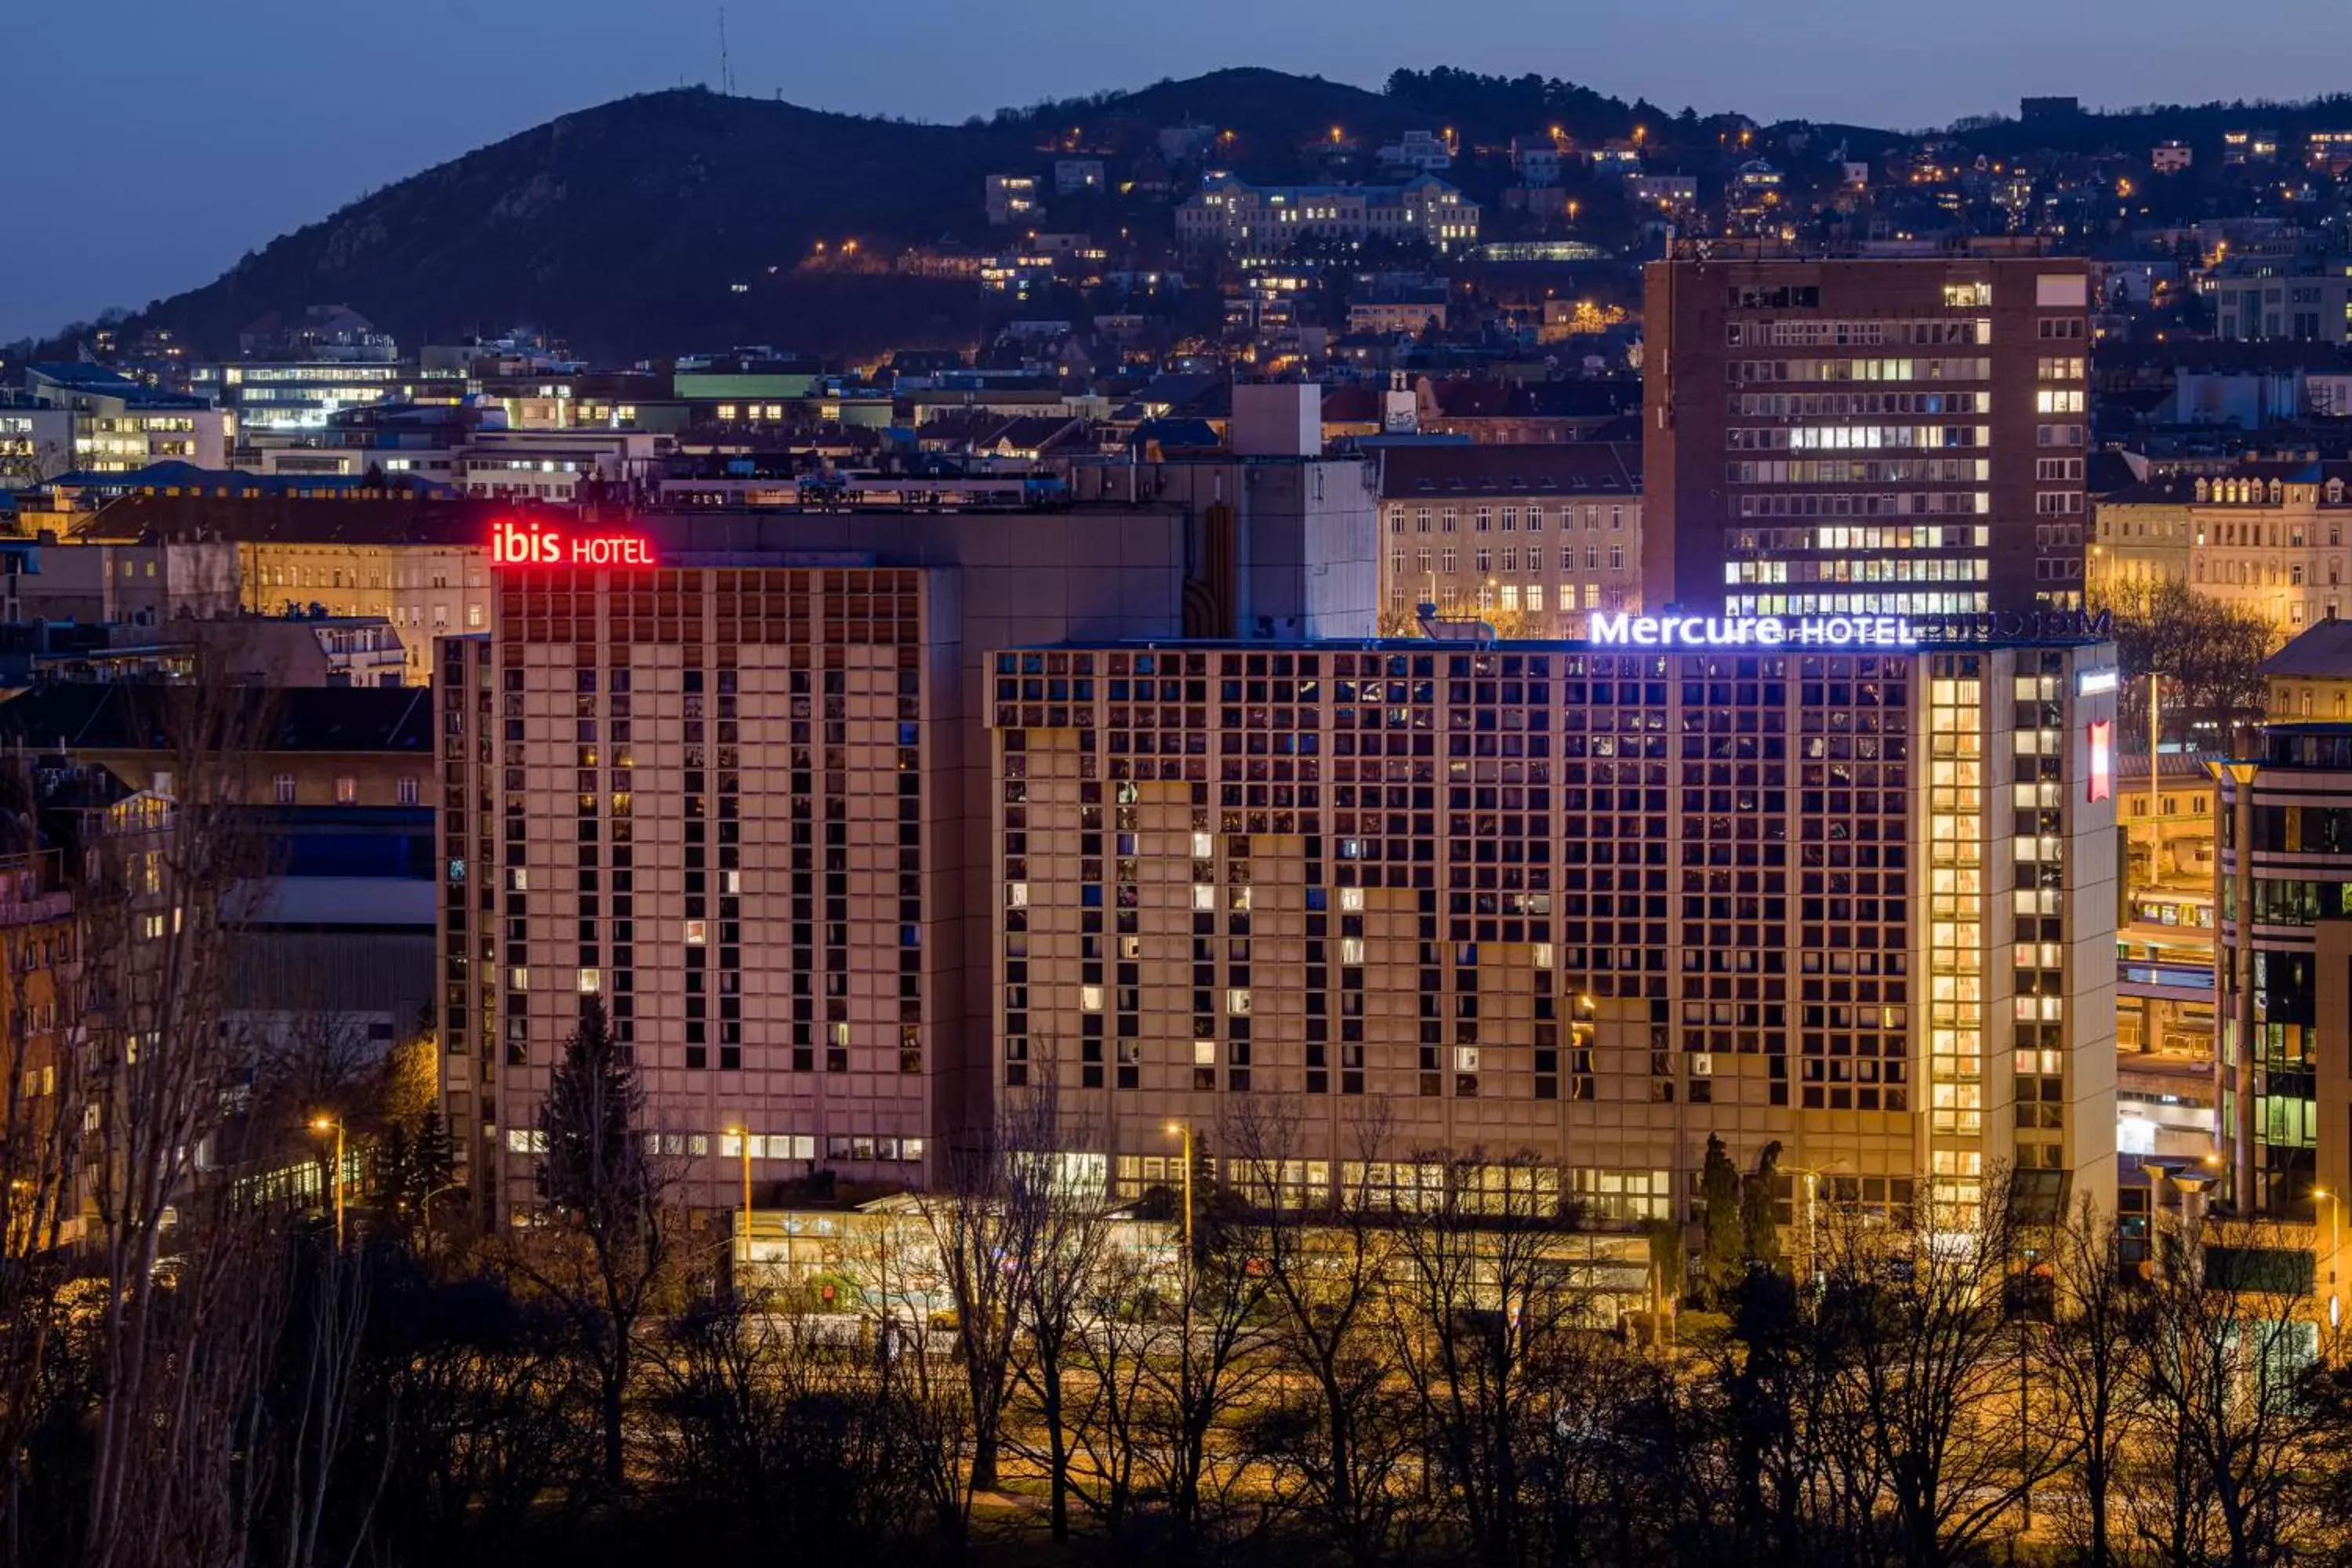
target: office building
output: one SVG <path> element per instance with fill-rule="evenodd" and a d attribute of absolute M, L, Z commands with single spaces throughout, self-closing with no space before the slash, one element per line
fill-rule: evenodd
<path fill-rule="evenodd" d="M 1176 1121 L 1209 1147 L 1254 1117 L 1286 1131 L 1286 1179 L 1318 1192 L 1366 1159 L 1404 1185 L 1430 1156 L 1529 1152 L 1603 1218 L 1687 1218 L 1709 1133 L 1746 1164 L 1769 1142 L 1835 1196 L 1886 1211 L 1923 1194 L 1965 1201 L 2009 1165 L 2045 1214 L 2088 1196 L 2113 1212 L 2116 866 L 2112 766 L 2114 647 L 2099 643 L 1858 647 L 1848 622 L 1706 623 L 1721 647 L 1678 647 L 1672 622 L 1596 615 L 1587 643 L 1084 643 L 997 651 L 987 710 L 996 766 L 994 1070 L 1003 1085 L 1063 1095 L 1069 1124 L 1100 1129 L 1114 1189 L 1129 1194 L 1168 1178 Z"/>
<path fill-rule="evenodd" d="M 21 489 L 66 474 L 121 474 L 169 460 L 219 468 L 236 430 L 233 419 L 204 399 L 156 389 L 99 365 L 68 363 L 25 365 L 20 387 L 0 396 L 0 489 Z"/>
<path fill-rule="evenodd" d="M 2328 262 L 2276 257 L 2252 257 L 2224 263 L 2211 281 L 2216 337 L 2227 341 L 2287 340 L 2336 343 L 2352 342 L 2352 262 Z"/>
<path fill-rule="evenodd" d="M 2219 937 L 2215 976 L 2221 1027 L 2216 1089 L 2229 1194 L 2243 1211 L 2286 1219 L 2307 1215 L 2314 1188 L 2342 1194 L 2352 1171 L 2352 1068 L 2347 1068 L 2347 1035 L 2352 1035 L 2352 723 L 2291 722 L 2268 726 L 2253 758 L 2220 763 Z"/>
<path fill-rule="evenodd" d="M 1968 616 L 2078 606 L 2083 593 L 2088 276 L 2081 259 L 1975 254 L 1916 259 L 1814 259 L 1772 254 L 1765 247 L 1689 243 L 1646 268 L 1645 437 L 1644 605 L 1706 614 Z"/>
<path fill-rule="evenodd" d="M 1528 445 L 1407 445 L 1381 449 L 1381 622 L 1384 631 L 1409 632 L 1423 604 L 1434 605 L 1441 618 L 1484 617 L 1506 637 L 1549 637 L 1581 634 L 1588 611 L 1640 608 L 1643 496 L 1640 448 L 1622 444 L 1590 442 Z"/>
<path fill-rule="evenodd" d="M 982 714 L 990 649 L 1081 636 L 1370 635 L 1374 577 L 1370 488 L 1361 461 L 1300 458 L 1122 466 L 1081 473 L 1052 510 L 975 499 L 962 510 L 833 505 L 635 519 L 626 534 L 528 523 L 493 548 L 493 613 L 486 634 L 440 642 L 442 1037 L 446 1101 L 484 1199 L 501 1213 L 530 1205 L 533 1135 L 550 1070 L 586 995 L 602 999 L 645 1074 L 652 1122 L 690 1164 L 688 1197 L 715 1206 L 737 1201 L 740 1129 L 762 1186 L 824 1168 L 852 1181 L 919 1185 L 940 1179 L 942 1141 L 984 1128 L 990 1116 L 994 780 Z"/>
<path fill-rule="evenodd" d="M 236 430 L 243 434 L 324 429 L 338 412 L 414 396 L 417 377 L 414 363 L 383 359 L 247 360 L 191 365 L 188 375 L 192 391 L 234 415 Z"/>

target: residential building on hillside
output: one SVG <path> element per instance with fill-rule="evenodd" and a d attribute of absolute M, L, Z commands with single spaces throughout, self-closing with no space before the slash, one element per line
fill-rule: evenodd
<path fill-rule="evenodd" d="M 1039 196 L 1039 182 L 1035 176 L 1025 174 L 989 174 L 984 181 L 984 205 L 989 224 L 998 226 L 1034 223 L 1043 216 L 1044 208 Z"/>
<path fill-rule="evenodd" d="M 1424 129 L 1404 132 L 1397 142 L 1384 144 L 1376 151 L 1376 160 L 1385 169 L 1433 173 L 1451 168 L 1454 158 L 1444 139 Z"/>
<path fill-rule="evenodd" d="M 1229 174 L 1213 175 L 1176 210 L 1179 245 L 1191 251 L 1216 250 L 1248 262 L 1279 258 L 1303 240 L 1420 242 L 1441 253 L 1457 252 L 1476 242 L 1481 209 L 1454 186 L 1425 173 L 1400 185 L 1318 185 L 1253 186 Z"/>
<path fill-rule="evenodd" d="M 1423 604 L 1435 605 L 1440 618 L 1473 617 L 1488 620 L 1505 637 L 1581 636 L 1589 611 L 1640 609 L 1643 505 L 1640 449 L 1618 444 L 1593 442 L 1513 446 L 1406 445 L 1381 450 L 1381 626 L 1392 635 L 1410 635 Z"/>
<path fill-rule="evenodd" d="M 1098 195 L 1108 189 L 1104 162 L 1099 159 L 1056 159 L 1054 169 L 1055 191 L 1057 196 Z"/>
<path fill-rule="evenodd" d="M 1766 247 L 1687 245 L 1646 268 L 1644 459 L 1654 526 L 1645 531 L 1645 604 L 1727 614 L 1967 616 L 2078 606 L 2084 591 L 2088 326 L 2087 275 L 2082 259 L 1997 254 L 1832 261 L 1777 255 Z"/>

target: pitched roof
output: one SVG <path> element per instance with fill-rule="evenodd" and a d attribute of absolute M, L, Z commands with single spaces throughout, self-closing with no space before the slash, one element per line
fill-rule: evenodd
<path fill-rule="evenodd" d="M 1642 458 L 1639 445 L 1606 442 L 1399 446 L 1383 449 L 1381 487 L 1382 500 L 1398 500 L 1437 496 L 1639 496 L 1642 485 Z"/>
<path fill-rule="evenodd" d="M 110 502 L 75 536 L 82 542 L 152 543 L 205 539 L 247 542 L 395 544 L 467 546 L 485 544 L 490 521 L 527 510 L 514 502 L 471 499 L 425 500 L 412 497 L 335 498 L 278 494 L 252 497 L 191 493 L 175 496 L 136 492 Z"/>
<path fill-rule="evenodd" d="M 2324 619 L 2307 627 L 2258 667 L 2263 676 L 2318 679 L 2352 679 L 2352 620 Z"/>
<path fill-rule="evenodd" d="M 380 752 L 430 755 L 433 736 L 430 690 L 425 688 L 232 688 L 217 689 L 215 698 L 236 706 L 242 724 L 262 726 L 256 749 L 266 752 Z M 205 697 L 192 687 L 135 682 L 92 684 L 62 682 L 32 689 L 0 705 L 0 742 L 38 750 L 62 745 L 68 750 L 158 750 Z M 233 732 L 242 726 L 234 721 L 225 727 Z"/>

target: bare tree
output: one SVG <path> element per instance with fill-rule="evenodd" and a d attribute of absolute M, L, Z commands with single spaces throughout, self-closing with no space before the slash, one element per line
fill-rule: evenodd
<path fill-rule="evenodd" d="M 1007 1202 L 1035 1210 L 1013 1228 L 1027 1236 L 1030 1254 L 1014 1270 L 1013 1307 L 1020 1329 L 1014 1342 L 1013 1376 L 1033 1408 L 1041 1444 L 1014 1434 L 1008 1441 L 1025 1456 L 1042 1464 L 1048 1481 L 1048 1531 L 1056 1542 L 1069 1539 L 1073 1442 L 1073 1362 L 1079 1354 L 1077 1340 L 1088 1329 L 1113 1226 L 1106 1184 L 1079 1173 L 1096 1168 L 1086 1162 L 1060 1160 L 1061 1153 L 1084 1149 L 1093 1141 L 1087 1129 L 1065 1122 L 1051 1078 L 1009 1102 L 1002 1118 L 1001 1143 L 1017 1163 L 1007 1184 Z"/>
<path fill-rule="evenodd" d="M 2251 609 L 2210 596 L 2183 583 L 2168 581 L 2111 605 L 2119 654 L 2126 678 L 2137 683 L 2153 675 L 2158 681 L 2165 726 L 2191 749 L 2234 750 L 2263 715 L 2264 700 L 2259 666 L 2281 639 L 2282 629 Z M 2124 704 L 2121 718 L 2127 730 L 2144 727 L 2149 707 L 2143 686 L 2139 700 Z"/>
<path fill-rule="evenodd" d="M 2124 1260 L 2115 1220 L 2087 1198 L 2053 1236 L 2055 1319 L 2043 1374 L 2065 1436 L 2059 1454 L 2069 1487 L 2063 1491 L 2057 1528 L 2090 1568 L 2109 1568 L 2117 1559 L 2116 1508 L 2116 1478 L 2126 1459 L 2137 1415 L 2133 1380 L 2147 1323 L 2147 1299 L 2137 1272 Z"/>
<path fill-rule="evenodd" d="M 22 1562 L 69 1531 L 74 1512 L 48 1495 L 51 1478 L 33 1474 L 36 1432 L 77 1422 L 80 1413 L 72 1401 L 82 1363 L 70 1321 L 68 1243 L 79 1238 L 86 1092 L 85 1053 L 76 1047 L 80 1023 L 76 1003 L 79 972 L 68 893 L 55 887 L 55 856 L 28 854 L 9 867 L 8 929 L 0 943 L 0 1184 L 5 1202 L 0 1238 L 0 1562 Z"/>
<path fill-rule="evenodd" d="M 1568 1365 L 1565 1342 L 1591 1311 L 1590 1283 L 1564 1254 L 1557 1173 L 1524 1155 L 1494 1162 L 1475 1152 L 1451 1158 L 1427 1157 L 1440 1172 L 1440 1184 L 1423 1211 L 1407 1217 L 1398 1229 L 1396 1284 L 1384 1305 L 1396 1363 L 1414 1398 L 1428 1458 L 1442 1479 L 1473 1559 L 1487 1568 L 1505 1568 L 1528 1554 L 1533 1534 L 1527 1462 L 1542 1442 L 1545 1418 L 1576 1419 L 1544 1398 L 1547 1375 Z"/>
<path fill-rule="evenodd" d="M 1143 1366 L 1148 1396 L 1140 1414 L 1150 1439 L 1141 1449 L 1142 1467 L 1166 1501 L 1173 1547 L 1181 1558 L 1195 1551 L 1210 1528 L 1230 1515 L 1232 1500 L 1246 1473 L 1248 1451 L 1228 1452 L 1221 1441 L 1236 1415 L 1265 1384 L 1274 1366 L 1262 1352 L 1269 1291 L 1259 1255 L 1239 1236 L 1219 1229 L 1180 1260 L 1173 1331 Z"/>
<path fill-rule="evenodd" d="M 973 1446 L 975 1424 L 970 1402 L 969 1366 L 959 1342 L 943 1348 L 929 1325 L 936 1309 L 953 1300 L 929 1218 L 900 1208 L 876 1216 L 854 1234 L 843 1262 L 857 1287 L 857 1309 L 870 1348 L 874 1387 L 890 1429 L 896 1467 L 925 1501 L 935 1522 L 937 1540 L 960 1548 L 968 1536 L 974 1488 L 964 1458 Z"/>
<path fill-rule="evenodd" d="M 1013 1351 L 1042 1228 L 1055 1206 L 1054 1184 L 1057 1179 L 1055 1151 L 1030 1146 L 1034 1118 L 1008 1106 L 986 1133 L 951 1150 L 945 1163 L 945 1190 L 920 1205 L 953 1309 L 955 1342 L 966 1380 L 971 1431 L 968 1486 L 973 1493 L 996 1489 L 1004 1412 L 1013 1384 Z"/>
<path fill-rule="evenodd" d="M 2331 1432 L 2324 1402 L 2313 1396 L 2317 1330 L 2303 1281 L 2287 1264 L 2304 1247 L 2273 1226 L 2250 1222 L 2208 1222 L 2189 1240 L 2181 1262 L 2151 1286 L 2145 1331 L 2138 1337 L 2137 1394 L 2147 1415 L 2141 1463 L 2125 1468 L 2126 1509 L 2140 1542 L 2167 1563 L 2208 1563 L 2246 1568 L 2294 1560 L 2306 1549 L 2320 1496 L 2315 1466 Z"/>
<path fill-rule="evenodd" d="M 1918 1568 L 1937 1568 L 1968 1556 L 2015 1514 L 2029 1488 L 2052 1471 L 2061 1449 L 2053 1423 L 2032 1423 L 2019 1404 L 2032 1380 L 2021 1359 L 2034 1354 L 2027 1323 L 2003 1310 L 2015 1298 L 2010 1275 L 2024 1251 L 2023 1231 L 2005 1173 L 1986 1179 L 1980 1198 L 1923 1202 L 1906 1227 L 1869 1225 L 1848 1214 L 1832 1226 L 1826 1282 L 1818 1313 L 1824 1330 L 1840 1337 L 1845 1376 L 1858 1394 L 1853 1411 L 1884 1475 L 1891 1547 L 1899 1559 Z"/>
<path fill-rule="evenodd" d="M 235 1203 L 226 1180 L 197 1186 L 200 1167 L 233 1169 L 245 1151 L 229 1145 L 236 1097 L 257 1066 L 251 1037 L 227 1026 L 223 1005 L 260 864 L 249 826 L 233 806 L 233 772 L 268 713 L 229 689 L 203 683 L 124 696 L 163 741 L 173 788 L 89 803 L 81 815 L 77 881 L 85 962 L 76 1021 L 87 1037 L 91 1200 L 104 1290 L 94 1346 L 99 1397 L 85 1554 L 99 1568 L 155 1561 L 167 1537 L 192 1562 L 232 1552 L 243 1523 L 235 1517 L 242 1484 L 218 1435 L 243 1418 L 261 1373 L 286 1282 L 267 1219 Z"/>
<path fill-rule="evenodd" d="M 1261 1424 L 1261 1441 L 1277 1447 L 1343 1552 L 1368 1554 L 1384 1533 L 1391 1505 L 1387 1482 L 1402 1452 L 1380 1296 L 1394 1255 L 1394 1195 L 1379 1181 L 1388 1132 L 1384 1111 L 1370 1108 L 1347 1130 L 1349 1153 L 1321 1193 L 1303 1180 L 1307 1155 L 1297 1105 L 1253 1100 L 1228 1116 L 1219 1129 L 1234 1171 L 1234 1197 L 1244 1215 L 1236 1238 L 1256 1259 L 1263 1273 L 1273 1348 L 1289 1373 L 1310 1391 L 1312 1436 L 1276 1408 Z M 1293 1435 L 1276 1442 L 1279 1427 Z"/>
<path fill-rule="evenodd" d="M 1182 1326 L 1174 1308 L 1176 1286 L 1134 1248 L 1107 1249 L 1098 1258 L 1087 1288 L 1084 1325 L 1071 1341 L 1066 1408 L 1070 1432 L 1069 1493 L 1099 1521 L 1112 1542 L 1125 1542 L 1134 1521 L 1144 1472 L 1151 1389 L 1149 1369 Z"/>

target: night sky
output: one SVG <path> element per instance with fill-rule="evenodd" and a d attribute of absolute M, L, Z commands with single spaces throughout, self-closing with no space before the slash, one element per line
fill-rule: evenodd
<path fill-rule="evenodd" d="M 725 9 L 736 90 L 823 108 L 952 121 L 1001 105 L 1130 86 L 1233 65 L 1264 65 L 1376 87 L 1399 64 L 1556 76 L 1663 105 L 1917 128 L 2014 105 L 2021 94 L 2074 93 L 2093 107 L 2242 98 L 2298 99 L 2352 87 L 2352 4 L 2345 0 L 1974 0 L 1917 6 L 1884 0 L 1467 0 L 1435 7 L 1426 0 L 1192 0 L 1174 5 L 1083 0 L 731 0 Z M 209 5 L 181 0 L 8 0 L 0 34 L 10 66 L 9 233 L 0 246 L 0 342 L 201 284 L 272 237 L 381 185 L 562 113 L 626 93 L 718 79 L 718 5 L 701 0 L 412 0 L 368 6 L 263 0 Z"/>

